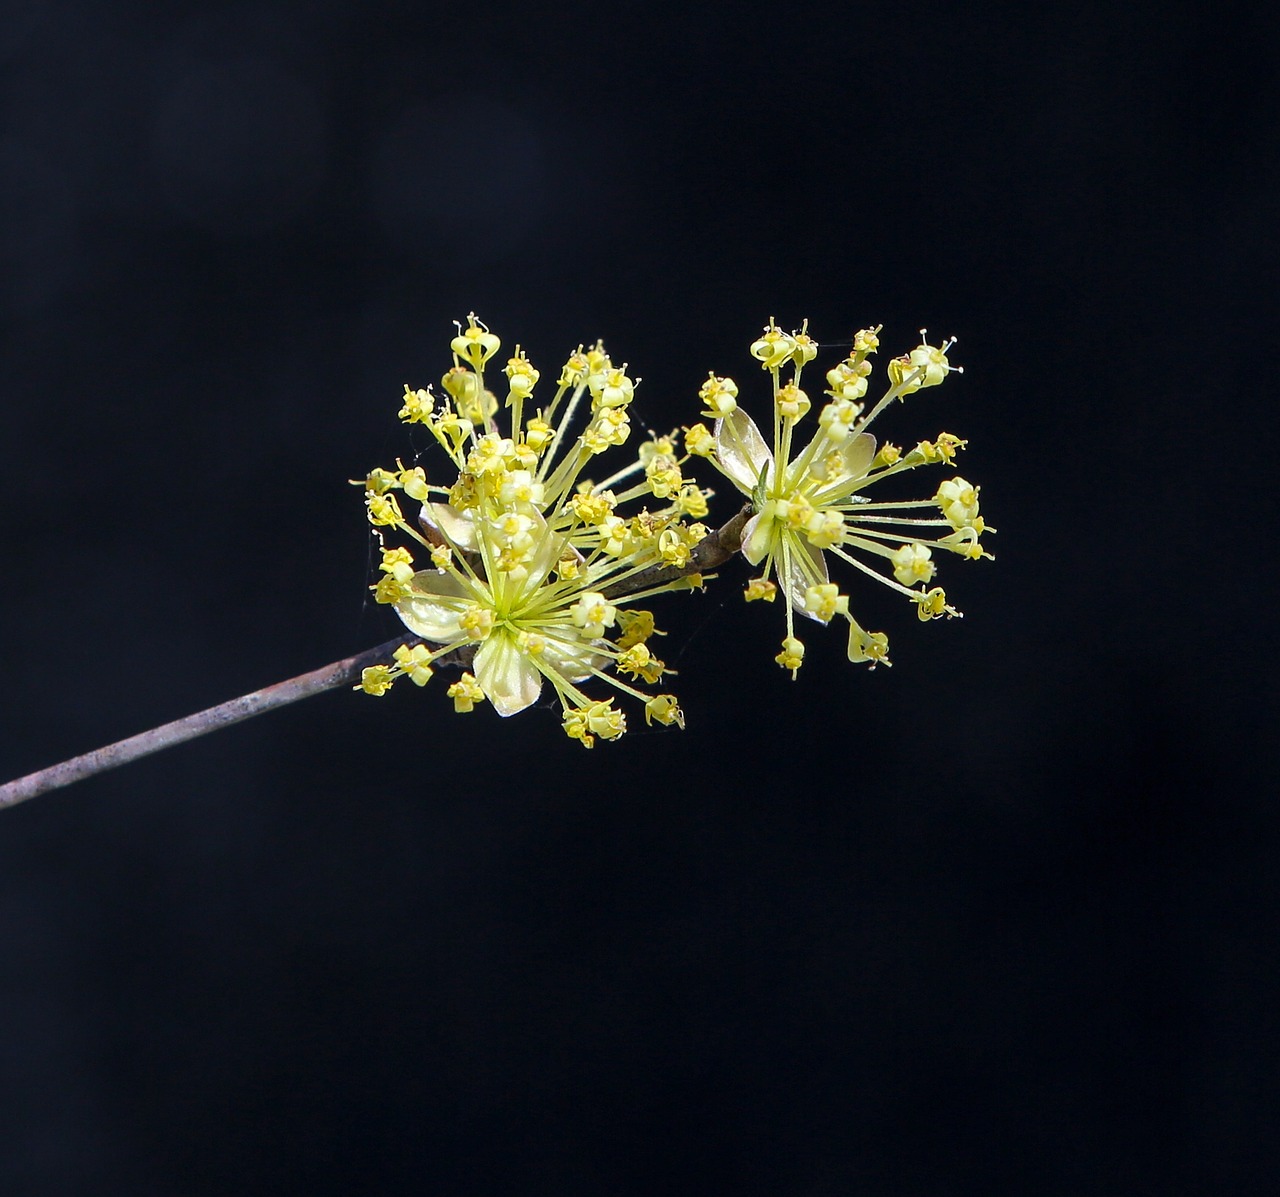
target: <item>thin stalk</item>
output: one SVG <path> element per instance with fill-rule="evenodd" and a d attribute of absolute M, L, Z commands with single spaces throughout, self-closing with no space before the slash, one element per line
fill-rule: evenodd
<path fill-rule="evenodd" d="M 371 649 L 109 745 L 20 778 L 0 786 L 0 810 L 10 806 L 238 722 L 319 693 L 345 685 L 358 684 L 363 668 L 386 661 L 402 643 L 418 644 L 421 638 L 403 635 Z"/>

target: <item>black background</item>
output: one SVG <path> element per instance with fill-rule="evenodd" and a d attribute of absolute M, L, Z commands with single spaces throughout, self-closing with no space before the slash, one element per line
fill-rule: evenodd
<path fill-rule="evenodd" d="M 1270 739 L 1277 717 L 1274 567 L 1277 30 L 1259 5 L 746 6 L 558 3 L 553 8 L 340 3 L 206 6 L 196 14 L 135 3 L 5 3 L 0 28 L 0 524 L 4 583 L 0 771 L 11 777 L 379 643 L 397 626 L 367 602 L 368 537 L 354 477 L 411 449 L 395 418 L 401 386 L 438 379 L 454 321 L 473 309 L 552 376 L 569 348 L 598 336 L 642 378 L 636 412 L 660 430 L 692 421 L 705 372 L 733 373 L 759 404 L 766 390 L 745 349 L 770 314 L 833 342 L 881 321 L 887 357 L 930 333 L 956 336 L 965 374 L 893 411 L 881 432 L 909 442 L 947 428 L 971 439 L 960 470 L 982 486 L 996 563 L 946 561 L 942 581 L 967 618 L 924 626 L 889 594 L 851 582 L 854 611 L 893 639 L 893 670 L 850 667 L 838 632 L 814 633 L 797 683 L 773 665 L 782 613 L 741 605 L 737 563 L 704 595 L 660 608 L 689 728 L 580 750 L 547 710 L 456 718 L 440 684 L 375 699 L 334 692 L 0 814 L 0 1190 L 7 1194 L 436 1193 L 1256 1193 L 1274 1172 L 1277 808 Z"/>

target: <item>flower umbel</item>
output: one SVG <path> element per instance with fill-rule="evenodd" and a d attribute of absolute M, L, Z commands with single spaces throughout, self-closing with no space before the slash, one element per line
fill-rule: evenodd
<path fill-rule="evenodd" d="M 685 517 L 706 511 L 706 496 L 680 473 L 690 455 L 678 453 L 671 437 L 652 438 L 624 465 L 598 483 L 582 476 L 594 459 L 629 440 L 629 408 L 636 383 L 598 344 L 572 352 L 545 407 L 532 406 L 540 375 L 519 345 L 501 373 L 507 391 L 503 400 L 489 388 L 484 369 L 501 347 L 499 338 L 472 315 L 452 341 L 453 365 L 442 377 L 443 398 L 429 388 L 404 391 L 401 421 L 426 426 L 457 472 L 450 485 L 429 484 L 422 468 L 377 469 L 361 482 L 375 536 L 394 529 L 416 546 L 384 548 L 376 600 L 393 606 L 406 627 L 425 643 L 400 648 L 393 662 L 366 670 L 361 689 L 380 696 L 402 675 L 424 686 L 435 663 L 452 654 L 470 662 L 470 670 L 447 691 L 460 713 L 487 699 L 501 716 L 513 715 L 535 703 L 548 682 L 563 705 L 565 732 L 586 746 L 624 734 L 625 713 L 586 693 L 580 685 L 594 678 L 643 703 L 646 720 L 684 725 L 675 696 L 645 692 L 627 678 L 654 684 L 669 670 L 644 644 L 655 631 L 652 616 L 632 605 L 663 591 L 690 589 L 701 581 L 688 562 L 708 529 Z M 419 504 L 415 527 L 404 515 L 395 490 Z M 650 497 L 656 506 L 623 515 L 625 506 Z M 500 424 L 499 406 L 510 412 Z"/>
<path fill-rule="evenodd" d="M 805 329 L 787 334 L 772 321 L 749 349 L 773 382 L 772 439 L 737 406 L 738 386 L 732 379 L 713 376 L 701 390 L 705 415 L 715 415 L 714 433 L 697 424 L 685 434 L 751 502 L 751 516 L 743 530 L 741 552 L 761 573 L 747 586 L 746 599 L 773 599 L 775 581 L 786 597 L 786 635 L 776 661 L 795 675 L 805 655 L 795 627 L 795 614 L 826 624 L 838 614 L 849 622 L 848 654 L 850 661 L 889 665 L 887 636 L 865 631 L 849 612 L 849 600 L 828 577 L 828 556 L 834 557 L 910 599 L 922 620 L 959 615 L 938 587 L 929 588 L 936 569 L 934 552 L 952 552 L 968 559 L 990 558 L 978 540 L 983 532 L 994 532 L 979 515 L 978 488 L 958 476 L 942 482 L 933 497 L 902 502 L 875 502 L 862 493 L 879 481 L 929 464 L 949 464 L 966 442 L 946 431 L 906 452 L 890 444 L 879 445 L 867 428 L 890 404 L 920 390 L 938 385 L 955 371 L 947 356 L 954 340 L 933 347 L 922 330 L 920 346 L 888 363 L 889 388 L 869 410 L 864 401 L 872 368 L 868 357 L 878 349 L 880 327 L 858 331 L 850 355 L 826 373 L 828 402 L 817 413 L 817 427 L 806 442 L 796 432 L 813 405 L 800 385 L 802 372 L 818 351 Z"/>

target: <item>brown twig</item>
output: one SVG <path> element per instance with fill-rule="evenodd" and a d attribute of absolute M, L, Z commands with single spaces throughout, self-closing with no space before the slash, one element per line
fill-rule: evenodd
<path fill-rule="evenodd" d="M 397 647 L 407 642 L 411 645 L 419 643 L 421 638 L 400 636 L 379 646 L 331 664 L 98 749 L 15 780 L 0 787 L 0 810 L 28 799 L 243 720 L 342 685 L 357 683 L 364 668 L 387 660 Z"/>

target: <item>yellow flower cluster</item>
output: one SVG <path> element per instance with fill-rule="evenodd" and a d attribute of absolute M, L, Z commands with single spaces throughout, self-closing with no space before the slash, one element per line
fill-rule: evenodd
<path fill-rule="evenodd" d="M 597 483 L 583 478 L 589 463 L 630 438 L 629 409 L 636 382 L 597 345 L 571 353 L 545 406 L 534 407 L 533 394 L 541 376 L 518 345 L 502 371 L 485 371 L 500 347 L 500 339 L 472 315 L 452 340 L 453 365 L 441 378 L 441 391 L 405 388 L 400 420 L 425 427 L 451 461 L 457 476 L 448 487 L 428 483 L 423 467 L 375 469 L 363 481 L 368 517 L 383 545 L 380 582 L 372 588 L 378 602 L 392 605 L 407 628 L 424 642 L 400 647 L 390 664 L 365 669 L 361 689 L 380 696 L 402 675 L 424 686 L 441 657 L 469 660 L 470 668 L 447 691 L 460 713 L 487 699 L 501 716 L 513 715 L 535 703 L 548 682 L 562 705 L 564 731 L 587 747 L 625 732 L 625 714 L 579 688 L 594 677 L 643 703 L 646 720 L 683 726 L 683 715 L 673 695 L 645 693 L 622 676 L 655 685 L 670 671 L 646 646 L 655 631 L 652 615 L 632 605 L 662 591 L 690 589 L 702 583 L 696 573 L 654 575 L 666 566 L 689 571 L 690 554 L 708 532 L 697 520 L 706 513 L 706 494 L 681 473 L 686 461 L 671 437 L 650 438 L 627 464 Z M 383 533 L 394 530 L 413 545 L 388 547 Z M 624 508 L 638 500 L 654 500 L 655 507 L 624 515 Z M 406 519 L 399 496 L 419 506 L 414 520 Z M 496 373 L 506 381 L 503 401 L 488 379 Z"/>
<path fill-rule="evenodd" d="M 865 631 L 848 611 L 848 597 L 828 578 L 828 554 L 910 598 L 922 620 L 958 615 L 940 587 L 930 587 L 936 568 L 932 555 L 937 549 L 971 559 L 990 557 L 978 540 L 987 527 L 979 514 L 978 489 L 960 476 L 942 482 L 933 497 L 903 502 L 872 502 L 864 493 L 872 484 L 923 465 L 951 462 L 966 442 L 946 432 L 907 451 L 877 441 L 866 429 L 890 404 L 924 388 L 939 385 L 955 369 L 947 359 L 952 340 L 936 348 L 926 342 L 888 364 L 889 389 L 868 411 L 865 400 L 880 328 L 858 331 L 850 355 L 826 373 L 828 402 L 820 409 L 814 434 L 803 444 L 795 433 L 813 405 L 800 385 L 803 368 L 816 357 L 818 347 L 804 328 L 787 334 L 771 320 L 749 351 L 772 379 L 773 413 L 771 440 L 737 405 L 738 385 L 730 378 L 711 375 L 700 391 L 704 415 L 715 420 L 712 431 L 700 423 L 686 430 L 685 448 L 693 455 L 707 457 L 751 502 L 751 515 L 743 531 L 742 555 L 762 572 L 747 585 L 746 599 L 773 601 L 779 586 L 786 596 L 786 633 L 777 662 L 796 676 L 805 650 L 795 633 L 795 613 L 824 624 L 839 615 L 849 623 L 848 654 L 850 661 L 887 664 L 888 636 Z M 888 573 L 876 569 L 862 557 L 886 563 Z"/>
<path fill-rule="evenodd" d="M 585 477 L 595 459 L 627 443 L 636 381 L 597 344 L 570 354 L 545 405 L 534 405 L 540 374 L 518 344 L 502 370 L 487 369 L 502 345 L 498 337 L 472 315 L 451 342 L 453 362 L 436 389 L 404 389 L 400 418 L 429 432 L 452 465 L 449 485 L 431 483 L 423 466 L 377 468 L 361 480 L 369 519 L 383 548 L 375 600 L 393 607 L 414 638 L 397 648 L 390 662 L 365 669 L 359 689 L 381 696 L 402 676 L 425 686 L 442 658 L 468 667 L 446 692 L 461 713 L 487 700 L 502 717 L 525 710 L 549 683 L 560 703 L 565 733 L 585 746 L 624 734 L 625 713 L 581 687 L 594 679 L 642 702 L 646 721 L 683 726 L 683 714 L 673 694 L 649 692 L 671 672 L 648 645 L 656 631 L 652 614 L 634 605 L 661 592 L 701 587 L 701 574 L 738 550 L 757 571 L 744 591 L 747 601 L 784 599 L 786 630 L 776 662 L 795 676 L 805 657 L 795 615 L 823 624 L 846 619 L 850 661 L 888 665 L 888 636 L 865 630 L 851 614 L 849 598 L 828 575 L 828 558 L 840 560 L 911 600 L 921 620 L 959 615 L 934 580 L 937 552 L 987 559 L 978 488 L 959 475 L 944 479 L 928 499 L 874 501 L 865 493 L 872 484 L 926 465 L 951 465 L 965 441 L 947 431 L 908 450 L 875 440 L 868 427 L 893 402 L 942 383 L 955 370 L 947 356 L 953 343 L 922 344 L 887 364 L 887 389 L 873 405 L 866 400 L 880 328 L 858 331 L 847 356 L 825 373 L 825 397 L 807 439 L 797 432 L 816 407 L 800 382 L 820 348 L 804 327 L 788 334 L 771 320 L 749 352 L 772 379 L 772 436 L 738 407 L 738 383 L 712 373 L 699 391 L 703 415 L 715 423 L 686 428 L 682 453 L 673 436 L 652 436 L 601 482 Z M 707 458 L 748 500 L 740 513 L 713 535 L 703 524 L 709 494 L 684 474 L 690 458 Z"/>

